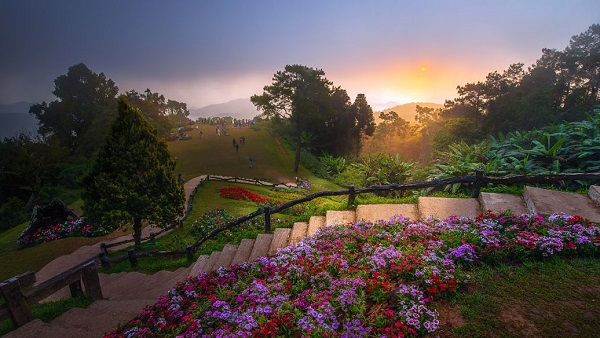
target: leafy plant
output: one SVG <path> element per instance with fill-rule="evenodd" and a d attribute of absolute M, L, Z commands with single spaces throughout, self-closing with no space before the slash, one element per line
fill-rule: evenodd
<path fill-rule="evenodd" d="M 361 186 L 382 185 L 401 183 L 405 182 L 410 177 L 411 171 L 414 166 L 414 161 L 405 162 L 399 154 L 393 156 L 385 154 L 378 154 L 374 156 L 370 155 L 360 158 L 358 162 L 352 164 L 352 165 L 362 177 Z"/>

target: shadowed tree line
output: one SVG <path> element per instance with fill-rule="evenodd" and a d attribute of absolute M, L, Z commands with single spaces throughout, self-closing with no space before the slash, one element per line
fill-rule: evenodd
<path fill-rule="evenodd" d="M 29 113 L 36 116 L 39 122 L 38 136 L 22 135 L 4 139 L 0 144 L 0 230 L 9 228 L 26 220 L 29 212 L 35 204 L 48 201 L 57 196 L 69 202 L 79 199 L 82 175 L 86 172 L 108 133 L 111 125 L 117 117 L 117 97 L 119 89 L 114 82 L 102 73 L 95 73 L 82 63 L 69 67 L 67 74 L 59 76 L 54 80 L 54 92 L 55 100 L 35 104 L 30 107 Z M 157 130 L 159 136 L 164 136 L 174 127 L 189 124 L 189 112 L 185 103 L 167 99 L 161 94 L 147 89 L 142 93 L 131 90 L 122 95 L 132 106 L 138 109 L 151 127 Z"/>

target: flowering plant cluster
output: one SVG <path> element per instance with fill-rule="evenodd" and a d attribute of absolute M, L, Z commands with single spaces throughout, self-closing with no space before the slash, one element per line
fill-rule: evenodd
<path fill-rule="evenodd" d="M 369 336 L 390 337 L 419 336 L 435 332 L 440 324 L 436 301 L 458 291 L 469 279 L 468 270 L 472 265 L 485 263 L 491 254 L 513 259 L 562 255 L 573 256 L 582 254 L 596 255 L 600 254 L 600 228 L 575 216 L 553 215 L 547 218 L 536 215 L 513 216 L 509 214 L 496 215 L 489 213 L 474 219 L 453 217 L 443 220 L 412 221 L 402 217 L 394 217 L 389 222 L 353 224 L 323 227 L 314 236 L 305 238 L 296 245 L 279 250 L 276 256 L 257 260 L 207 274 L 203 272 L 180 283 L 139 315 L 105 337 L 148 337 L 152 336 L 203 337 L 361 337 Z"/>
<path fill-rule="evenodd" d="M 109 234 L 112 230 L 99 225 L 97 226 L 92 226 L 85 223 L 83 219 L 79 218 L 79 219 L 65 221 L 64 223 L 51 226 L 39 229 L 35 232 L 18 240 L 18 244 L 21 248 L 34 246 L 42 243 L 69 237 L 97 237 Z"/>
<path fill-rule="evenodd" d="M 221 228 L 231 221 L 235 219 L 235 217 L 227 212 L 223 209 L 211 209 L 202 215 L 192 223 L 192 230 L 201 237 L 206 235 L 216 229 Z M 242 222 L 244 229 L 255 229 L 259 230 L 264 228 L 265 221 L 262 215 L 251 219 L 243 223 Z M 271 225 L 274 227 L 289 227 L 288 221 L 277 218 L 271 218 Z M 228 229 L 223 231 L 224 235 L 228 236 L 232 236 L 231 230 Z"/>
<path fill-rule="evenodd" d="M 203 236 L 209 233 L 214 230 L 223 226 L 227 223 L 235 219 L 235 217 L 226 212 L 224 209 L 211 209 L 202 215 L 196 220 L 192 223 L 192 227 L 193 231 L 201 236 Z"/>
<path fill-rule="evenodd" d="M 224 198 L 228 198 L 238 200 L 249 200 L 253 202 L 258 205 L 262 205 L 269 204 L 274 202 L 273 200 L 262 196 L 241 187 L 223 187 L 218 189 L 219 195 Z"/>

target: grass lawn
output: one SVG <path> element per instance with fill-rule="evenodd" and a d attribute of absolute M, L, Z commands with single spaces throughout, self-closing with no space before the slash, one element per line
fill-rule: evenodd
<path fill-rule="evenodd" d="M 229 127 L 227 135 L 216 136 L 215 126 L 200 124 L 199 128 L 203 133 L 203 139 L 198 138 L 198 131 L 194 130 L 187 132 L 192 136 L 192 140 L 168 142 L 168 147 L 173 157 L 177 157 L 176 173 L 181 173 L 185 181 L 198 176 L 209 174 L 241 177 L 253 179 L 266 179 L 275 183 L 281 183 L 294 182 L 295 176 L 313 176 L 301 167 L 298 174 L 293 172 L 294 154 L 282 144 L 281 140 L 270 135 L 267 129 L 257 126 L 237 128 Z M 238 152 L 233 146 L 232 141 L 235 137 L 237 143 L 242 135 L 246 140 L 245 144 L 240 144 Z M 250 169 L 248 161 L 250 155 L 254 160 L 254 165 Z"/>
<path fill-rule="evenodd" d="M 454 323 L 455 327 L 448 336 L 461 337 L 597 337 L 600 328 L 600 260 L 578 258 L 573 260 L 555 259 L 543 262 L 528 262 L 522 265 L 514 266 L 483 267 L 473 271 L 474 283 L 466 292 L 458 294 L 452 305 L 453 310 L 445 312 L 447 320 L 463 317 Z M 453 312 L 462 315 L 457 317 Z"/>
<path fill-rule="evenodd" d="M 116 231 L 111 234 L 101 237 L 92 238 L 74 237 L 48 242 L 29 248 L 19 249 L 16 242 L 19 235 L 27 226 L 27 224 L 23 224 L 12 229 L 10 229 L 0 234 L 0 282 L 13 276 L 21 274 L 28 271 L 38 271 L 47 264 L 56 258 L 63 255 L 68 254 L 85 245 L 91 245 L 105 241 L 124 235 L 122 231 Z"/>

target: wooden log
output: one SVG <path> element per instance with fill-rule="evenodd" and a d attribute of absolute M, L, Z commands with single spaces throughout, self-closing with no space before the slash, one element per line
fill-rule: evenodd
<path fill-rule="evenodd" d="M 80 280 L 77 280 L 69 284 L 69 288 L 71 296 L 71 297 L 75 298 L 83 295 L 84 294 L 82 286 Z"/>
<path fill-rule="evenodd" d="M 82 265 L 87 264 L 85 263 L 76 266 L 39 284 L 29 291 L 25 292 L 25 296 L 29 304 L 37 303 L 65 287 L 73 283 L 82 279 Z M 95 260 L 92 261 L 95 265 Z"/>
<path fill-rule="evenodd" d="M 101 288 L 96 263 L 95 261 L 91 261 L 82 266 L 82 279 L 85 290 L 86 296 L 91 298 L 95 300 L 99 300 L 103 299 L 103 294 Z"/>
<path fill-rule="evenodd" d="M 18 277 L 13 277 L 0 284 L 0 293 L 4 299 L 8 311 L 12 320 L 16 327 L 19 327 L 24 325 L 33 319 L 32 313 L 26 298 L 22 292 Z"/>

